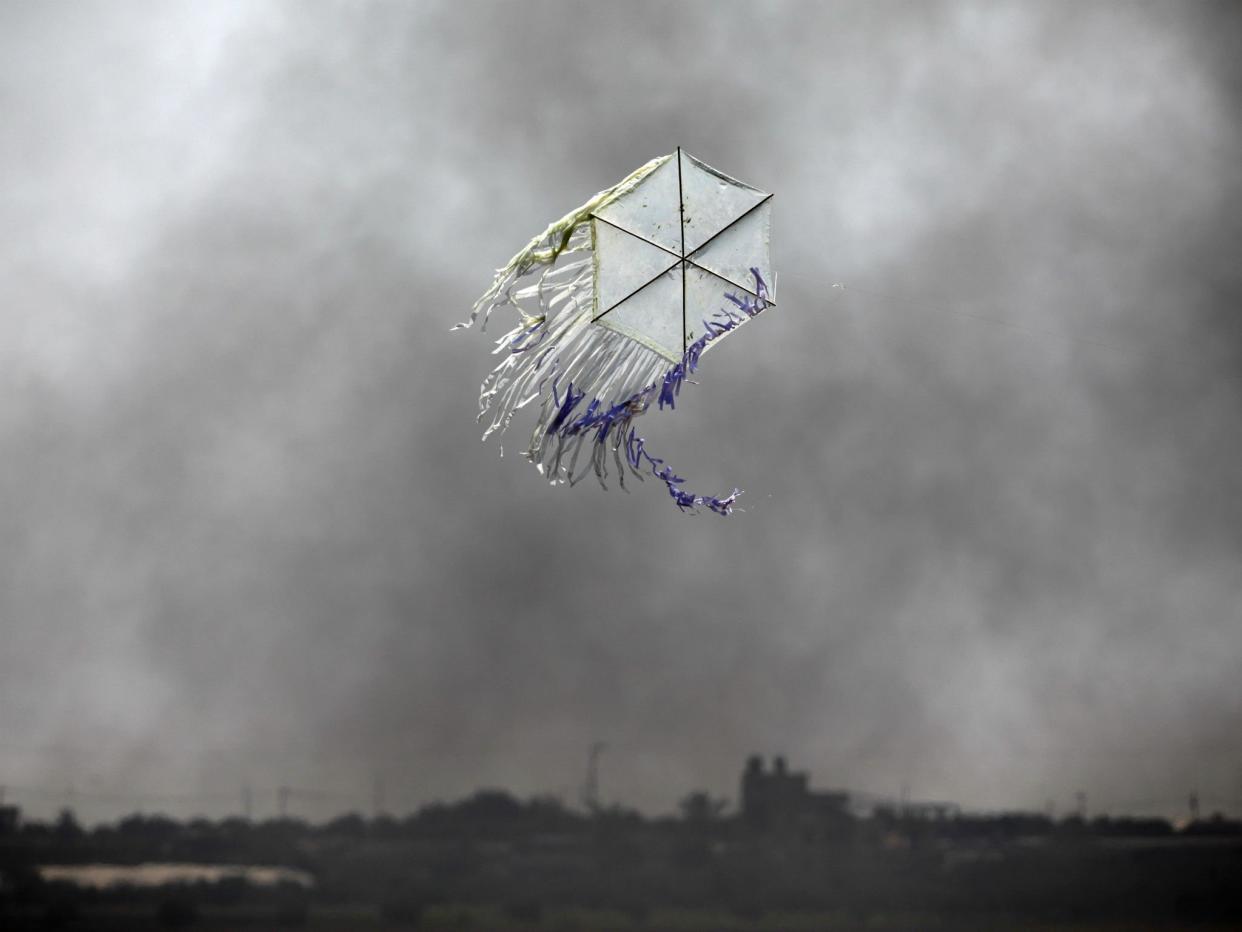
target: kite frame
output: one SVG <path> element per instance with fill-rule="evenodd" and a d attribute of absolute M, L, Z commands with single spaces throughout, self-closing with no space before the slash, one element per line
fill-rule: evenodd
<path fill-rule="evenodd" d="M 686 153 L 685 157 L 691 159 L 697 167 L 729 183 L 764 195 L 761 199 L 704 240 L 688 255 L 685 249 L 685 200 L 682 175 L 683 149 L 679 146 L 668 158 L 676 157 L 678 161 L 678 184 L 680 251 L 676 251 L 599 215 L 597 211 L 617 198 L 612 198 L 592 209 L 588 216 L 592 222 L 591 231 L 591 246 L 594 264 L 595 282 L 599 280 L 599 254 L 596 245 L 596 223 L 601 223 L 663 251 L 676 260 L 669 266 L 602 311 L 599 310 L 598 285 L 593 288 L 593 314 L 591 322 L 595 323 L 674 269 L 681 272 L 682 312 L 682 338 L 681 347 L 683 355 L 690 343 L 686 307 L 686 266 L 691 265 L 757 298 L 754 288 L 736 281 L 716 271 L 705 267 L 694 261 L 693 256 L 701 251 L 720 236 L 773 199 L 774 193 L 765 192 L 717 170 Z M 658 345 L 639 332 L 623 324 L 610 321 L 602 325 L 635 340 L 673 363 L 680 361 L 680 356 L 670 354 L 667 348 Z M 766 306 L 775 306 L 777 302 L 765 296 Z"/>

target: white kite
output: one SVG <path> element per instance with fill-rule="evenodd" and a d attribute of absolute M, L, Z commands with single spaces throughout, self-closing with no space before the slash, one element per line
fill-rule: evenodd
<path fill-rule="evenodd" d="M 700 506 L 728 515 L 741 491 L 723 497 L 697 495 L 683 489 L 685 480 L 648 451 L 631 422 L 653 406 L 672 408 L 687 376 L 696 370 L 703 353 L 769 306 L 771 196 L 719 172 L 680 150 L 653 160 L 551 225 L 497 272 L 494 283 L 475 305 L 465 328 L 507 306 L 518 312 L 519 324 L 497 342 L 495 353 L 505 357 L 481 384 L 479 420 L 491 418 L 483 438 L 507 428 L 516 411 L 538 400 L 539 414 L 525 455 L 553 482 L 574 484 L 592 470 L 604 485 L 610 458 L 616 463 L 621 486 L 627 469 L 640 479 L 648 472 L 664 482 L 677 506 L 689 512 Z"/>

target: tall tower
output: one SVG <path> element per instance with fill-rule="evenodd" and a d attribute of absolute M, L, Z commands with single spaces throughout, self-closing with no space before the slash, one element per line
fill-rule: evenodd
<path fill-rule="evenodd" d="M 739 796 L 741 803 L 741 815 L 746 822 L 753 826 L 760 826 L 765 821 L 765 782 L 764 762 L 761 755 L 753 754 L 747 760 L 742 776 Z"/>

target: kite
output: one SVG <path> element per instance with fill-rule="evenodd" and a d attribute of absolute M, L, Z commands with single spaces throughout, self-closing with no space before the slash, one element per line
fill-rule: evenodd
<path fill-rule="evenodd" d="M 652 160 L 549 226 L 503 267 L 458 330 L 481 321 L 481 331 L 494 311 L 505 308 L 518 312 L 518 324 L 497 341 L 494 353 L 504 358 L 481 384 L 478 420 L 491 419 L 482 437 L 506 430 L 517 411 L 538 401 L 540 411 L 525 455 L 553 484 L 575 484 L 592 471 L 605 487 L 611 459 L 623 489 L 627 472 L 642 480 L 647 474 L 663 481 L 678 508 L 692 513 L 702 506 L 721 515 L 730 514 L 741 490 L 722 496 L 696 494 L 683 488 L 687 481 L 649 451 L 632 422 L 653 407 L 674 409 L 682 384 L 697 370 L 703 353 L 771 306 L 770 232 L 772 195 L 727 176 L 680 149 Z"/>

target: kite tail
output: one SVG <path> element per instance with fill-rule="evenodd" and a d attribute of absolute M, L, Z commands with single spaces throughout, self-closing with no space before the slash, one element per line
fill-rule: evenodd
<path fill-rule="evenodd" d="M 479 421 L 488 421 L 482 438 L 505 431 L 517 412 L 535 401 L 541 404 L 526 455 L 554 481 L 575 480 L 582 476 L 565 467 L 571 459 L 576 466 L 579 440 L 552 435 L 554 422 L 559 427 L 569 411 L 561 412 L 560 385 L 574 385 L 574 394 L 586 390 L 606 408 L 628 400 L 659 377 L 668 364 L 664 357 L 627 337 L 592 324 L 594 271 L 589 225 L 573 232 L 557 265 L 545 267 L 533 283 L 512 291 L 510 297 L 523 316 L 517 326 L 498 340 L 494 352 L 504 357 L 481 384 Z M 608 474 L 602 457 L 585 460 L 602 480 Z M 529 313 L 521 305 L 530 304 Z"/>
<path fill-rule="evenodd" d="M 625 468 L 641 480 L 645 471 L 664 482 L 678 508 L 691 513 L 701 506 L 721 515 L 729 515 L 742 491 L 736 488 L 727 496 L 700 495 L 683 489 L 686 479 L 677 475 L 665 461 L 652 455 L 631 422 L 655 404 L 658 409 L 674 408 L 683 382 L 696 371 L 702 354 L 715 340 L 758 315 L 769 306 L 767 285 L 756 268 L 751 269 L 756 285 L 755 296 L 727 293 L 723 296 L 735 306 L 721 309 L 704 323 L 704 334 L 686 349 L 681 360 L 670 369 L 661 358 L 662 374 L 631 395 L 608 404 L 596 393 L 587 402 L 588 390 L 576 388 L 573 380 L 567 380 L 562 394 L 558 377 L 553 380 L 550 394 L 545 400 L 528 455 L 554 481 L 578 481 L 577 463 L 583 446 L 589 442 L 592 450 L 589 461 L 603 485 L 607 459 L 615 459 L 623 488 Z M 618 336 L 610 333 L 600 341 Z"/>

